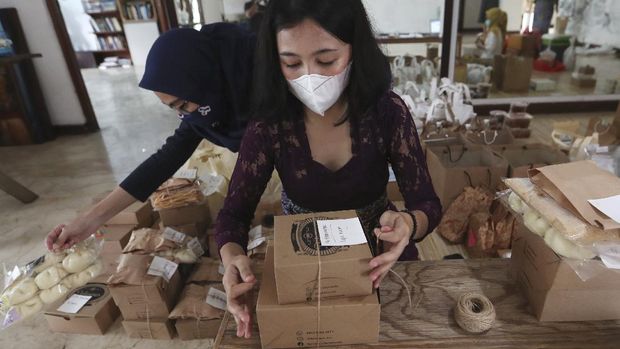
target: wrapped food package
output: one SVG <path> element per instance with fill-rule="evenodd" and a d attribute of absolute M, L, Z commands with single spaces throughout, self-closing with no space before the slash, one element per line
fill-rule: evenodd
<path fill-rule="evenodd" d="M 198 182 L 192 180 L 181 178 L 171 178 L 162 184 L 150 198 L 152 206 L 155 210 L 159 210 L 186 206 L 196 204 L 203 202 L 205 198 Z"/>
<path fill-rule="evenodd" d="M 78 249 L 74 252 L 67 255 L 62 261 L 62 265 L 65 270 L 70 273 L 76 273 L 81 271 L 85 269 L 89 266 L 95 261 L 97 257 L 97 253 L 95 250 L 88 248 Z"/>
<path fill-rule="evenodd" d="M 71 288 L 66 285 L 66 284 L 62 282 L 48 289 L 42 290 L 39 295 L 44 304 L 48 304 L 52 303 L 61 297 L 69 292 Z"/>
<path fill-rule="evenodd" d="M 16 306 L 20 319 L 24 319 L 28 318 L 33 315 L 34 315 L 43 309 L 43 303 L 39 296 L 37 295 L 20 304 Z"/>
<path fill-rule="evenodd" d="M 181 244 L 165 238 L 162 230 L 147 228 L 143 228 L 132 232 L 131 236 L 129 241 L 123 250 L 123 253 L 142 254 L 150 254 L 156 252 L 169 251 L 177 248 L 181 246 Z"/>
<path fill-rule="evenodd" d="M 488 212 L 493 200 L 493 194 L 485 189 L 479 188 L 466 187 L 461 195 L 459 195 L 455 201 L 451 203 L 443 216 L 437 229 L 438 233 L 451 242 L 460 242 L 466 231 L 469 217 L 476 212 Z"/>
<path fill-rule="evenodd" d="M 35 296 L 39 290 L 33 278 L 25 278 L 13 286 L 8 290 L 7 299 L 9 305 L 16 305 L 21 303 Z"/>
<path fill-rule="evenodd" d="M 43 290 L 48 289 L 57 284 L 64 278 L 68 275 L 68 272 L 63 268 L 61 264 L 57 264 L 46 269 L 37 275 L 34 280 L 39 289 Z"/>

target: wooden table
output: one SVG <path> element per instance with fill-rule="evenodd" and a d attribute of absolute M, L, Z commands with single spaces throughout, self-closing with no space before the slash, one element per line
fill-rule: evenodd
<path fill-rule="evenodd" d="M 527 301 L 509 279 L 509 260 L 497 259 L 478 259 L 425 262 L 407 262 L 398 264 L 394 269 L 413 287 L 413 309 L 409 309 L 406 293 L 393 277 L 386 279 L 381 290 L 382 313 L 381 314 L 380 343 L 358 346 L 366 348 L 464 348 L 468 347 L 489 348 L 620 348 L 620 321 L 574 322 L 540 322 L 529 312 Z M 453 319 L 453 308 L 458 296 L 467 291 L 484 293 L 495 305 L 497 317 L 494 327 L 487 333 L 480 335 L 469 334 L 460 329 Z M 220 343 L 216 343 L 215 348 L 260 348 L 257 325 L 254 325 L 253 338 L 248 340 L 236 338 L 234 319 L 229 318 L 227 323 L 223 324 L 224 331 Z"/>

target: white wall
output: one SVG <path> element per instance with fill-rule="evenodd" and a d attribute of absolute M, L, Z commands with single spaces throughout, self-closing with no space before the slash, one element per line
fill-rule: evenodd
<path fill-rule="evenodd" d="M 221 0 L 223 5 L 223 12 L 227 20 L 236 20 L 240 18 L 244 18 L 244 5 L 247 0 Z"/>
<path fill-rule="evenodd" d="M 88 51 L 98 49 L 96 35 L 92 34 L 93 29 L 89 22 L 90 16 L 85 13 L 81 0 L 58 0 L 61 9 L 68 33 L 75 51 Z"/>
<path fill-rule="evenodd" d="M 124 32 L 133 63 L 136 66 L 145 66 L 148 54 L 152 46 L 160 34 L 157 23 L 152 22 L 141 23 L 138 22 L 134 23 L 124 23 Z"/>
<path fill-rule="evenodd" d="M 30 51 L 34 53 L 41 53 L 44 57 L 34 59 L 34 64 L 51 117 L 52 125 L 83 125 L 86 121 L 65 61 L 46 5 L 44 0 L 0 0 L 0 8 L 13 7 L 17 9 Z"/>
<path fill-rule="evenodd" d="M 508 19 L 507 31 L 520 31 L 522 22 L 522 16 L 524 8 L 524 0 L 500 0 L 500 8 L 507 13 Z"/>
<path fill-rule="evenodd" d="M 223 0 L 202 0 L 202 8 L 203 12 L 204 22 L 206 24 L 221 22 L 224 9 L 223 8 Z"/>
<path fill-rule="evenodd" d="M 393 33 L 397 32 L 410 33 L 426 33 L 430 31 L 430 19 L 441 19 L 443 16 L 443 0 L 363 0 L 367 12 L 373 24 L 375 31 L 381 33 Z"/>

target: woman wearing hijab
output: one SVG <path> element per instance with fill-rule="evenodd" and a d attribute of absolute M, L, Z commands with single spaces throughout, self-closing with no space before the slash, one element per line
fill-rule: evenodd
<path fill-rule="evenodd" d="M 507 27 L 507 14 L 499 8 L 492 8 L 486 11 L 485 30 L 483 34 L 479 36 L 476 42 L 477 47 L 481 50 L 481 58 L 492 59 L 495 55 L 502 54 Z"/>
<path fill-rule="evenodd" d="M 60 224 L 48 234 L 46 242 L 48 249 L 55 250 L 67 248 L 93 234 L 104 223 L 137 200 L 144 201 L 166 180 L 172 176 L 188 159 L 203 139 L 237 152 L 246 126 L 256 36 L 234 24 L 218 23 L 204 26 L 199 32 L 193 29 L 176 29 L 165 33 L 156 40 L 148 55 L 144 76 L 139 84 L 142 88 L 153 91 L 163 103 L 178 113 L 181 124 L 159 150 L 140 165 L 116 188 L 104 199 L 68 224 Z"/>
<path fill-rule="evenodd" d="M 274 168 L 278 171 L 284 190 L 282 201 L 284 214 L 293 214 L 355 209 L 362 222 L 367 238 L 377 255 L 369 262 L 370 280 L 375 288 L 398 259 L 417 259 L 415 242 L 425 237 L 438 223 L 441 216 L 441 205 L 435 193 L 413 120 L 404 102 L 390 90 L 389 63 L 377 44 L 361 0 L 271 0 L 267 7 L 258 39 L 257 47 L 253 96 L 256 110 L 244 136 L 226 200 L 216 222 L 215 234 L 225 271 L 223 279 L 229 310 L 236 320 L 238 336 L 250 337 L 252 311 L 246 297 L 256 282 L 246 250 L 249 226 L 253 213 Z M 406 209 L 399 212 L 387 198 L 386 191 L 389 164 L 393 167 L 400 190 L 404 196 Z M 383 241 L 383 246 L 376 246 L 376 239 Z"/>

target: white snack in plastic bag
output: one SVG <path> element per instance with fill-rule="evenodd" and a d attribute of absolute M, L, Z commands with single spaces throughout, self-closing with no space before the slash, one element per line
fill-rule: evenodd
<path fill-rule="evenodd" d="M 89 277 L 88 278 L 89 281 L 94 278 L 100 275 L 103 271 L 103 264 L 101 260 L 100 259 L 96 261 L 95 262 L 95 263 L 90 266 L 83 271 L 78 274 L 80 274 L 80 279 Z"/>
<path fill-rule="evenodd" d="M 559 254 L 565 257 L 579 259 L 593 259 L 596 255 L 593 250 L 579 246 L 567 239 L 559 232 L 556 229 L 552 228 L 545 233 L 545 241 L 549 247 Z"/>
<path fill-rule="evenodd" d="M 181 263 L 189 264 L 196 263 L 198 259 L 198 258 L 195 254 L 191 249 L 181 249 L 183 250 L 178 250 L 174 255 L 175 259 Z"/>
<path fill-rule="evenodd" d="M 43 309 L 43 303 L 39 296 L 35 294 L 35 296 L 16 306 L 18 312 L 22 320 L 36 314 Z"/>
<path fill-rule="evenodd" d="M 71 289 L 79 287 L 85 285 L 91 278 L 89 274 L 84 272 L 80 272 L 82 273 L 77 273 L 69 275 L 63 282 Z"/>
<path fill-rule="evenodd" d="M 39 288 L 43 290 L 48 289 L 57 284 L 64 278 L 68 275 L 68 274 L 60 264 L 57 264 L 46 269 L 36 276 L 34 280 L 36 284 Z"/>
<path fill-rule="evenodd" d="M 55 253 L 53 252 L 48 252 L 44 257 L 44 261 L 33 270 L 36 273 L 40 273 L 46 269 L 57 264 L 62 262 L 62 260 L 66 257 L 66 253 L 64 252 Z"/>
<path fill-rule="evenodd" d="M 525 226 L 531 231 L 539 236 L 544 237 L 546 231 L 550 229 L 550 225 L 544 218 L 540 217 L 538 213 L 534 210 L 529 207 L 525 206 L 525 213 L 523 219 Z"/>
<path fill-rule="evenodd" d="M 8 292 L 8 301 L 9 305 L 14 305 L 19 304 L 33 297 L 37 293 L 39 289 L 36 284 L 32 278 L 25 278 L 13 286 Z"/>
<path fill-rule="evenodd" d="M 57 300 L 61 297 L 66 294 L 71 290 L 67 287 L 66 283 L 62 282 L 48 289 L 41 291 L 39 295 L 44 304 L 49 304 Z"/>
<path fill-rule="evenodd" d="M 64 269 L 70 273 L 76 273 L 81 271 L 85 269 L 95 261 L 97 256 L 94 250 L 88 249 L 84 249 L 82 250 L 78 250 L 66 256 L 63 260 L 62 264 Z"/>
<path fill-rule="evenodd" d="M 525 205 L 523 201 L 516 193 L 512 192 L 511 192 L 508 198 L 508 202 L 510 206 L 514 211 L 518 213 L 523 214 L 525 210 Z"/>

